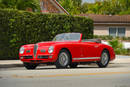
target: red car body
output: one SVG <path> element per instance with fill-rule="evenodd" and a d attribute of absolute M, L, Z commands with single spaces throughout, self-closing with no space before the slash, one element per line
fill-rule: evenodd
<path fill-rule="evenodd" d="M 58 57 L 59 54 L 62 49 L 66 49 L 70 54 L 71 58 L 71 62 L 87 62 L 100 61 L 102 52 L 104 51 L 102 50 L 108 50 L 110 59 L 110 61 L 114 59 L 115 59 L 115 54 L 113 48 L 107 45 L 100 43 L 92 41 L 83 41 L 82 38 L 82 34 L 80 34 L 80 39 L 77 41 L 54 41 L 42 42 L 35 44 L 30 44 L 21 46 L 24 47 L 24 51 L 21 55 L 19 52 L 19 57 L 21 61 L 28 63 L 53 63 L 57 61 Z M 51 46 L 55 47 L 52 49 L 54 49 L 52 53 L 49 53 L 48 51 L 50 46 Z"/>

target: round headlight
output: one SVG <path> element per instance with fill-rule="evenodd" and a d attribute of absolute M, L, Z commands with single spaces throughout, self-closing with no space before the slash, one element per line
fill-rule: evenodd
<path fill-rule="evenodd" d="M 24 52 L 24 47 L 21 47 L 20 50 L 20 54 L 23 54 Z"/>
<path fill-rule="evenodd" d="M 52 53 L 54 51 L 54 47 L 52 46 L 50 46 L 48 50 L 49 53 Z"/>

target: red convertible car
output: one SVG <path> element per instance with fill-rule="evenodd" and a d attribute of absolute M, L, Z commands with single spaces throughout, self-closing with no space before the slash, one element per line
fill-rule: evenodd
<path fill-rule="evenodd" d="M 20 59 L 23 63 L 26 68 L 29 69 L 35 69 L 39 64 L 44 63 L 49 64 L 47 63 L 55 64 L 56 66 L 56 68 L 67 68 L 68 66 L 71 68 L 76 68 L 78 64 L 85 63 L 87 63 L 92 62 L 97 63 L 98 66 L 104 68 L 102 67 L 107 67 L 108 63 L 112 60 L 115 59 L 115 54 L 112 47 L 109 46 L 101 43 L 101 40 L 95 39 L 91 39 L 85 40 L 83 39 L 82 41 L 82 34 L 80 33 L 61 33 L 63 34 L 58 34 L 52 41 L 36 43 L 37 44 L 32 44 L 24 45 L 20 48 L 19 55 Z"/>

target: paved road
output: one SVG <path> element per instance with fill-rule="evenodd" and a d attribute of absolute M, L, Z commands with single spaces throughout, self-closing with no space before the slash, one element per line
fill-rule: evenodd
<path fill-rule="evenodd" d="M 130 63 L 119 63 L 115 64 L 111 63 L 107 68 L 99 68 L 95 65 L 80 65 L 79 68 L 73 69 L 55 69 L 55 66 L 40 66 L 35 70 L 27 70 L 23 67 L 9 68 L 0 68 L 0 87 L 130 87 Z"/>

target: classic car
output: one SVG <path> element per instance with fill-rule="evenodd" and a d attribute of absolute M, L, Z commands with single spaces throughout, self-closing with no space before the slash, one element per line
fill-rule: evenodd
<path fill-rule="evenodd" d="M 43 63 L 48 64 L 55 64 L 56 66 L 56 68 L 65 68 L 69 67 L 71 68 L 75 68 L 79 65 L 77 64 L 88 63 L 92 63 L 92 62 L 97 64 L 98 66 L 102 68 L 107 67 L 107 66 L 109 62 L 110 61 L 115 59 L 115 55 L 114 51 L 112 47 L 104 44 L 102 44 L 100 39 L 82 39 L 82 34 L 80 33 L 64 33 L 56 35 L 52 41 L 42 42 L 41 42 L 34 44 L 29 44 L 21 46 L 20 50 L 19 51 L 19 57 L 20 59 L 23 63 L 26 69 L 35 69 L 38 65 Z"/>

